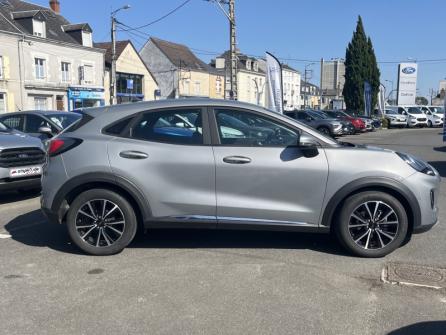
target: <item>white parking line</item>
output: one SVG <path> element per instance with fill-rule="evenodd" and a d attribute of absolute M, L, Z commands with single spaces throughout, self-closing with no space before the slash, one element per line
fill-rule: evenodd
<path fill-rule="evenodd" d="M 0 239 L 4 239 L 11 238 L 12 236 L 6 233 L 0 233 Z"/>

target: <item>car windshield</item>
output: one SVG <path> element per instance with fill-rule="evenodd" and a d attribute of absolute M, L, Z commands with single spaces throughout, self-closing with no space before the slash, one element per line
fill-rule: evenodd
<path fill-rule="evenodd" d="M 444 114 L 444 107 L 429 107 L 429 109 L 433 112 L 431 113 L 438 114 Z"/>
<path fill-rule="evenodd" d="M 420 109 L 417 107 L 409 107 L 408 109 L 408 113 L 411 114 L 420 114 L 422 113 Z"/>
<path fill-rule="evenodd" d="M 1 122 L 0 123 L 0 132 L 10 132 L 11 129 Z"/>
<path fill-rule="evenodd" d="M 398 114 L 395 110 L 391 110 L 389 109 L 390 110 L 385 110 L 385 113 L 388 114 Z"/>

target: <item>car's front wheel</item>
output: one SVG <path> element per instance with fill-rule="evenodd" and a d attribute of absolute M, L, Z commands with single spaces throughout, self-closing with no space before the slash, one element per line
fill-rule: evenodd
<path fill-rule="evenodd" d="M 105 189 L 92 189 L 84 192 L 74 199 L 70 206 L 66 221 L 69 234 L 73 242 L 81 249 L 85 252 L 94 255 L 110 255 L 115 254 L 123 250 L 133 239 L 136 233 L 137 227 L 137 221 L 134 210 L 127 200 L 115 192 Z"/>
<path fill-rule="evenodd" d="M 320 127 L 316 129 L 323 134 L 328 136 L 332 136 L 332 135 L 329 128 L 325 127 Z"/>
<path fill-rule="evenodd" d="M 382 257 L 390 253 L 399 247 L 405 240 L 408 230 L 408 220 L 406 212 L 403 206 L 396 198 L 389 194 L 377 191 L 368 191 L 352 195 L 346 199 L 335 224 L 335 231 L 338 238 L 342 245 L 353 254 L 364 257 Z"/>

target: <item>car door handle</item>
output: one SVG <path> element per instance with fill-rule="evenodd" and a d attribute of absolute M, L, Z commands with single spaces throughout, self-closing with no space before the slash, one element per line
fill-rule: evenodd
<path fill-rule="evenodd" d="M 144 159 L 148 158 L 148 154 L 138 151 L 123 151 L 119 153 L 120 157 L 128 159 Z"/>
<path fill-rule="evenodd" d="M 229 156 L 224 158 L 223 157 L 223 162 L 230 164 L 247 164 L 251 162 L 251 159 L 247 157 L 239 156 Z"/>

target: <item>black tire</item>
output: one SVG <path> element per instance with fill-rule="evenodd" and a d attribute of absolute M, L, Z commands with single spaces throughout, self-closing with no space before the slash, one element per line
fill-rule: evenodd
<path fill-rule="evenodd" d="M 318 127 L 317 130 L 322 133 L 329 136 L 333 137 L 333 135 L 331 133 L 330 129 L 326 127 Z"/>
<path fill-rule="evenodd" d="M 124 248 L 128 246 L 135 236 L 137 229 L 137 220 L 134 210 L 130 204 L 125 198 L 114 192 L 106 189 L 93 189 L 81 193 L 71 204 L 68 212 L 66 221 L 68 232 L 72 240 L 80 249 L 89 254 L 99 256 L 112 255 L 121 252 Z M 80 230 L 78 223 L 84 220 L 91 220 L 87 224 L 94 225 L 96 221 L 92 222 L 93 218 L 83 217 L 79 217 L 79 210 L 85 209 L 89 201 L 95 209 L 92 209 L 101 220 L 103 225 L 106 220 L 107 214 L 111 218 L 125 222 L 118 226 L 113 226 L 117 231 L 121 231 L 121 235 L 117 234 L 106 224 L 100 228 L 92 228 L 91 236 L 88 236 L 88 241 L 82 238 L 81 234 L 83 235 L 88 228 L 84 230 Z M 106 215 L 103 216 L 103 220 L 98 208 L 103 200 L 105 201 L 104 209 L 107 205 L 110 209 L 103 211 Z M 108 244 L 96 246 L 90 243 L 94 238 L 99 238 L 99 244 Z M 113 211 L 110 207 L 114 208 L 114 204 L 118 207 Z M 107 232 L 101 234 L 100 230 Z M 109 236 L 117 238 L 114 240 Z M 109 244 L 110 240 L 113 243 Z"/>
<path fill-rule="evenodd" d="M 347 250 L 353 254 L 361 257 L 372 258 L 382 257 L 390 253 L 402 245 L 406 238 L 408 231 L 408 220 L 405 208 L 396 198 L 387 193 L 376 191 L 367 191 L 361 193 L 355 194 L 346 199 L 342 208 L 336 219 L 334 230 L 339 241 Z M 366 202 L 371 203 L 381 202 L 381 210 L 384 206 L 383 214 L 384 216 L 386 207 L 394 211 L 390 216 L 397 219 L 398 224 L 390 224 L 380 223 L 376 228 L 367 226 L 363 227 L 351 227 L 350 224 L 353 213 L 359 213 L 357 208 L 362 208 Z M 368 234 L 362 240 L 356 241 L 353 236 L 357 232 L 355 237 L 362 236 L 363 232 Z M 393 240 L 384 235 L 385 232 L 388 236 L 393 236 Z M 356 221 L 359 225 L 363 225 L 362 221 Z M 374 246 L 381 246 L 378 248 L 372 248 Z M 390 228 L 392 232 L 385 230 Z M 373 246 L 367 249 L 367 245 Z M 359 245 L 364 243 L 365 246 Z M 372 225 L 374 223 L 366 223 Z"/>

